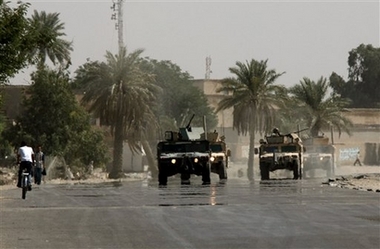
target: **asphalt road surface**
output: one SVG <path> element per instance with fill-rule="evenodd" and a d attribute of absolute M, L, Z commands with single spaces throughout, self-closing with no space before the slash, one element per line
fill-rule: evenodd
<path fill-rule="evenodd" d="M 156 181 L 115 182 L 98 184 L 48 184 L 37 186 L 27 194 L 27 200 L 21 200 L 21 190 L 16 188 L 0 190 L 0 248 L 57 249 L 66 248 L 249 248 L 380 248 L 380 193 L 336 188 L 321 184 L 321 180 L 273 180 L 266 182 L 255 181 L 251 183 L 244 179 L 229 179 L 226 184 L 218 183 L 216 178 L 212 178 L 213 182 L 210 186 L 202 186 L 200 178 L 192 178 L 192 184 L 181 186 L 177 179 L 169 179 L 168 186 L 159 188 Z"/>

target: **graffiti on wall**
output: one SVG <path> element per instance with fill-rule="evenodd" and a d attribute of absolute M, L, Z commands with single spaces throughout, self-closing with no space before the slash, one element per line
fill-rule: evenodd
<path fill-rule="evenodd" d="M 359 148 L 357 147 L 353 148 L 344 148 L 340 149 L 339 158 L 339 159 L 343 161 L 346 160 L 355 160 L 356 158 L 357 152 L 358 154 Z"/>

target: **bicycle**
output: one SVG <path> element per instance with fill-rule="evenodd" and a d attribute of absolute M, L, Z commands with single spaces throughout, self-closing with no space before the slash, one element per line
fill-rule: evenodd
<path fill-rule="evenodd" d="M 30 191 L 31 185 L 31 184 L 29 180 L 29 172 L 28 174 L 26 167 L 24 170 L 23 168 L 22 175 L 21 183 L 22 195 L 22 199 L 24 199 L 26 198 L 26 194 L 29 189 Z"/>

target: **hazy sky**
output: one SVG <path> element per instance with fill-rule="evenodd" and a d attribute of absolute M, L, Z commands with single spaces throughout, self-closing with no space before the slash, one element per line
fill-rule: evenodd
<path fill-rule="evenodd" d="M 228 69 L 235 66 L 236 61 L 244 62 L 251 59 L 262 60 L 268 59 L 268 68 L 285 73 L 277 82 L 289 86 L 297 84 L 304 76 L 317 81 L 321 76 L 329 77 L 332 70 L 347 79 L 348 52 L 361 44 L 371 44 L 376 47 L 380 47 L 379 22 L 379 1 L 306 1 L 255 1 L 251 0 L 241 1 L 129 1 L 125 0 L 123 4 L 124 43 L 129 51 L 141 48 L 145 50 L 142 56 L 160 60 L 170 60 L 196 79 L 204 79 L 206 71 L 206 57 L 210 56 L 212 60 L 211 69 L 211 79 L 217 79 L 232 76 Z M 65 23 L 66 39 L 73 41 L 72 65 L 69 69 L 73 72 L 88 59 L 103 61 L 106 50 L 116 53 L 118 45 L 118 32 L 115 28 L 115 21 L 110 18 L 114 12 L 111 10 L 112 0 L 85 1 L 47 0 L 30 0 L 29 14 L 34 10 L 60 13 L 60 20 Z M 11 83 L 15 84 L 26 84 L 30 81 L 27 73 L 18 75 Z"/>

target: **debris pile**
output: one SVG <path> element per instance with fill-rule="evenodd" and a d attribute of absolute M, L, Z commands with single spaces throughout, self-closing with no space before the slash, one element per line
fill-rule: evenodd
<path fill-rule="evenodd" d="M 351 189 L 366 191 L 370 191 L 379 192 L 380 194 L 380 174 L 376 173 L 372 173 L 374 174 L 361 174 L 357 175 L 341 176 L 335 178 L 331 178 L 326 182 L 323 184 L 327 184 L 331 186 L 336 187 Z"/>

